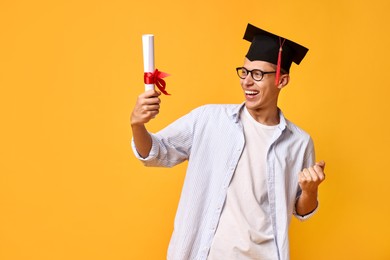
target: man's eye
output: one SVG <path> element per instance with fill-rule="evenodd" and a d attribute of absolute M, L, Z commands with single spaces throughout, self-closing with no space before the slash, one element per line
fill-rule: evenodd
<path fill-rule="evenodd" d="M 255 71 L 257 70 L 253 71 L 252 72 L 253 76 L 256 77 L 261 77 L 262 76 L 262 72 L 260 71 Z"/>

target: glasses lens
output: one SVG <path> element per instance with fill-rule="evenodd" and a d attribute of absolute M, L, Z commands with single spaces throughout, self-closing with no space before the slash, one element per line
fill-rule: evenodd
<path fill-rule="evenodd" d="M 263 72 L 259 70 L 253 70 L 251 73 L 254 80 L 259 81 L 263 78 Z"/>
<path fill-rule="evenodd" d="M 248 71 L 244 68 L 237 68 L 237 73 L 240 78 L 245 79 L 247 77 L 248 73 Z"/>

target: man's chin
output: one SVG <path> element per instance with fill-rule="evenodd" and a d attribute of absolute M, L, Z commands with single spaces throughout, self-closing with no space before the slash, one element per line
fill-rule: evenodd
<path fill-rule="evenodd" d="M 245 103 L 246 108 L 249 109 L 256 109 L 260 107 L 260 105 L 258 101 L 248 100 L 246 100 Z"/>

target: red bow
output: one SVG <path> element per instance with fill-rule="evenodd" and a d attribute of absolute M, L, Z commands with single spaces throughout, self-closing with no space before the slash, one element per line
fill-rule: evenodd
<path fill-rule="evenodd" d="M 166 85 L 165 81 L 162 78 L 169 76 L 170 75 L 164 72 L 158 71 L 158 69 L 154 69 L 156 70 L 152 73 L 153 72 L 145 72 L 144 75 L 144 83 L 147 84 L 155 84 L 161 92 L 165 94 L 166 95 L 170 95 L 165 89 Z"/>

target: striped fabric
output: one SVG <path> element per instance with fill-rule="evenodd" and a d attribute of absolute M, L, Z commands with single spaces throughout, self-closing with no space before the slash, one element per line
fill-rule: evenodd
<path fill-rule="evenodd" d="M 169 246 L 167 259 L 172 260 L 206 259 L 217 227 L 226 196 L 228 187 L 234 173 L 245 144 L 244 134 L 239 115 L 244 104 L 236 105 L 208 105 L 200 107 L 177 120 L 156 134 L 151 134 L 153 142 L 152 149 L 148 157 L 144 159 L 139 156 L 132 141 L 132 145 L 135 156 L 147 166 L 172 167 L 188 159 L 188 167 L 174 224 L 174 229 Z M 288 228 L 292 214 L 303 220 L 311 216 L 314 212 L 305 216 L 298 216 L 295 212 L 295 202 L 300 193 L 298 182 L 298 174 L 301 170 L 314 164 L 314 147 L 310 136 L 285 118 L 280 111 L 280 123 L 277 128 L 267 155 L 267 182 L 272 224 L 279 260 L 289 259 Z"/>

